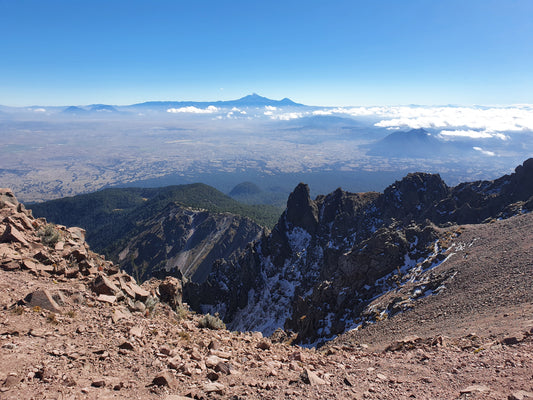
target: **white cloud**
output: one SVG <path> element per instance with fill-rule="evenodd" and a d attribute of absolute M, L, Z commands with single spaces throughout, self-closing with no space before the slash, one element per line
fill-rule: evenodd
<path fill-rule="evenodd" d="M 42 113 L 46 112 L 46 109 L 42 108 L 36 108 L 32 109 L 29 109 L 34 112 Z"/>
<path fill-rule="evenodd" d="M 285 113 L 275 114 L 274 112 L 270 111 L 265 111 L 263 114 L 273 120 L 278 120 L 287 121 L 289 120 L 302 118 L 303 116 L 307 115 L 306 113 L 296 112 Z"/>
<path fill-rule="evenodd" d="M 463 130 L 442 130 L 438 136 L 444 139 L 448 139 L 452 138 L 461 137 L 476 139 L 493 138 L 504 140 L 508 140 L 509 136 L 500 133 L 494 132 L 485 131 Z"/>
<path fill-rule="evenodd" d="M 330 109 L 328 110 L 316 110 L 312 112 L 313 115 L 326 116 L 332 115 L 334 112 L 335 111 Z"/>
<path fill-rule="evenodd" d="M 374 116 L 378 121 L 375 126 L 387 128 L 410 128 L 414 129 L 425 128 L 471 131 L 483 131 L 491 134 L 491 137 L 498 137 L 504 141 L 503 135 L 496 132 L 533 130 L 533 105 L 515 105 L 507 107 L 454 107 L 450 106 L 436 107 L 410 106 L 370 107 L 339 108 L 318 110 L 313 111 L 313 115 L 321 115 L 344 114 L 356 117 L 361 116 Z"/>
<path fill-rule="evenodd" d="M 480 152 L 485 155 L 490 156 L 495 156 L 495 153 L 491 151 L 485 150 L 480 147 L 473 147 L 473 149 Z"/>
<path fill-rule="evenodd" d="M 476 130 L 494 133 L 498 131 L 514 131 L 533 130 L 533 108 L 527 107 L 487 108 L 469 107 L 390 107 L 379 115 L 388 119 L 383 119 L 374 125 L 381 127 L 436 128 L 469 128 L 466 130 Z"/>
<path fill-rule="evenodd" d="M 267 106 L 269 105 L 265 106 L 265 110 L 270 111 L 276 111 L 277 109 L 277 107 L 273 106 Z"/>
<path fill-rule="evenodd" d="M 216 107 L 211 105 L 206 108 L 207 109 L 202 109 L 192 106 L 185 107 L 179 108 L 171 108 L 167 110 L 167 112 L 172 113 L 186 113 L 207 114 L 211 114 L 219 111 L 220 110 Z"/>
<path fill-rule="evenodd" d="M 286 113 L 274 115 L 271 116 L 271 119 L 282 120 L 287 121 L 289 120 L 302 118 L 305 114 L 303 113 L 292 112 L 290 113 Z"/>

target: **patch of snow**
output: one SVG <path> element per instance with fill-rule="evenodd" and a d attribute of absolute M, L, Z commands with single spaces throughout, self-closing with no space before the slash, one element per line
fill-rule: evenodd
<path fill-rule="evenodd" d="M 295 227 L 286 234 L 292 251 L 296 253 L 305 250 L 309 244 L 311 239 L 311 235 L 304 229 L 300 227 Z"/>

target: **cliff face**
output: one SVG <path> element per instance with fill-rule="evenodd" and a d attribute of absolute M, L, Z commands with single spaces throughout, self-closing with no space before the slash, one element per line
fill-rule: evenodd
<path fill-rule="evenodd" d="M 142 226 L 138 225 L 137 229 L 140 233 L 133 237 L 121 248 L 116 253 L 120 266 L 141 281 L 154 277 L 162 278 L 169 275 L 183 277 L 187 280 L 200 283 L 204 281 L 211 271 L 211 266 L 218 259 L 234 260 L 248 243 L 258 239 L 263 231 L 261 227 L 248 218 L 226 213 L 213 213 L 206 211 L 199 211 L 171 203 L 164 210 L 152 217 L 142 222 Z"/>
<path fill-rule="evenodd" d="M 237 260 L 224 260 L 216 263 L 205 281 L 199 285 L 185 285 L 184 296 L 195 309 L 220 313 L 233 330 L 259 330 L 268 335 L 279 327 L 296 331 L 299 341 L 305 343 L 319 342 L 383 315 L 367 308 L 371 300 L 397 289 L 409 281 L 416 281 L 435 293 L 450 276 L 434 276 L 430 271 L 445 259 L 450 238 L 457 234 L 453 228 L 443 229 L 455 224 L 480 223 L 492 218 L 504 218 L 533 209 L 533 159 L 529 159 L 512 174 L 493 181 L 480 181 L 448 187 L 438 175 L 419 173 L 410 174 L 390 186 L 382 193 L 349 193 L 339 189 L 328 195 L 310 199 L 307 185 L 299 184 L 290 196 L 285 211 L 271 233 L 248 247 L 246 252 Z M 422 295 L 418 286 L 408 298 L 392 300 L 387 315 L 410 307 L 409 303 Z"/>

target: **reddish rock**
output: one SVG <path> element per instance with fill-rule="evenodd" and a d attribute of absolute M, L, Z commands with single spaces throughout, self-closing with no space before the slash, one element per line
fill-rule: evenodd
<path fill-rule="evenodd" d="M 306 383 L 311 384 L 309 385 L 314 386 L 326 384 L 326 381 L 325 381 L 319 377 L 316 373 L 306 368 L 302 374 L 302 380 Z"/>
<path fill-rule="evenodd" d="M 24 301 L 33 307 L 39 307 L 48 310 L 52 312 L 59 313 L 61 312 L 61 308 L 54 299 L 52 295 L 48 290 L 44 289 L 45 290 L 38 290 L 27 295 Z"/>
<path fill-rule="evenodd" d="M 176 381 L 174 377 L 171 372 L 167 371 L 165 371 L 158 374 L 153 378 L 152 383 L 153 386 L 164 386 L 168 387 L 172 389 L 176 387 L 177 385 Z"/>
<path fill-rule="evenodd" d="M 5 243 L 10 243 L 17 242 L 23 245 L 24 246 L 29 247 L 29 245 L 23 233 L 18 230 L 13 226 L 8 224 L 4 232 L 0 237 L 0 242 Z"/>
<path fill-rule="evenodd" d="M 117 294 L 120 290 L 110 279 L 103 275 L 98 275 L 94 281 L 92 285 L 94 291 L 98 294 L 103 295 L 108 295 L 113 296 Z"/>
<path fill-rule="evenodd" d="M 181 281 L 176 278 L 172 277 L 166 277 L 164 281 L 159 285 L 159 289 L 160 297 L 161 301 L 168 303 L 173 309 L 175 309 L 182 305 L 182 299 L 183 291 Z"/>

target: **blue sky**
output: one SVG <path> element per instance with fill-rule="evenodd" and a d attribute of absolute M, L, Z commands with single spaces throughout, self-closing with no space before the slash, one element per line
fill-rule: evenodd
<path fill-rule="evenodd" d="M 475 104 L 533 103 L 533 0 L 423 0 L 241 1 L 200 0 L 190 1 L 98 1 L 0 0 L 0 105 L 128 104 L 151 100 L 210 100 L 238 98 L 253 92 L 275 99 L 289 97 L 298 102 L 316 105 Z"/>

